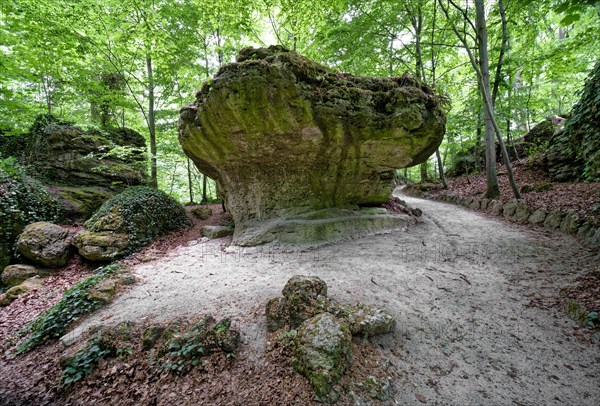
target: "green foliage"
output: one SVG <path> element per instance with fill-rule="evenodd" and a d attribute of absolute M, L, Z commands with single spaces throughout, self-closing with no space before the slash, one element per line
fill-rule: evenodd
<path fill-rule="evenodd" d="M 86 223 L 86 227 L 91 231 L 105 231 L 106 218 L 112 218 L 116 215 L 120 216 L 123 220 L 118 230 L 112 230 L 127 233 L 130 237 L 130 249 L 135 249 L 172 230 L 191 226 L 191 222 L 184 208 L 179 203 L 162 191 L 143 186 L 129 187 L 123 192 L 106 201 Z"/>
<path fill-rule="evenodd" d="M 221 340 L 230 333 L 231 319 L 224 319 L 214 325 L 214 318 L 209 316 L 202 319 L 186 330 L 180 335 L 176 335 L 165 343 L 158 351 L 158 356 L 161 361 L 162 368 L 177 374 L 183 374 L 200 364 L 201 358 L 210 354 L 213 350 L 222 346 Z"/>
<path fill-rule="evenodd" d="M 100 307 L 101 303 L 90 298 L 90 294 L 92 290 L 97 284 L 115 274 L 123 269 L 122 265 L 116 264 L 111 264 L 97 269 L 94 275 L 78 282 L 72 287 L 66 291 L 63 297 L 58 303 L 31 322 L 26 325 L 23 331 L 29 333 L 27 339 L 17 347 L 17 353 L 20 354 L 30 351 L 45 341 L 50 339 L 59 338 L 70 324 L 77 321 L 83 316 L 94 311 Z"/>
<path fill-rule="evenodd" d="M 99 337 L 94 337 L 80 350 L 75 355 L 67 364 L 62 371 L 61 378 L 63 384 L 68 385 L 79 381 L 92 372 L 100 360 L 101 359 L 114 353 L 114 349 L 106 346 L 105 342 Z"/>
<path fill-rule="evenodd" d="M 26 225 L 38 221 L 57 221 L 60 210 L 60 205 L 40 182 L 28 176 L 22 166 L 18 164 L 13 156 L 6 159 L 0 159 L 0 223 L 1 227 L 0 244 L 0 267 L 7 266 L 7 258 L 12 255 L 13 244 L 17 236 Z"/>
<path fill-rule="evenodd" d="M 282 332 L 276 338 L 279 343 L 285 347 L 289 346 L 294 345 L 295 341 L 295 339 L 297 336 L 297 332 L 296 328 L 291 330 Z"/>
<path fill-rule="evenodd" d="M 583 173 L 583 178 L 588 181 L 600 182 L 600 62 L 598 62 L 586 81 L 580 99 L 574 107 L 572 112 L 572 116 L 567 122 L 561 137 L 566 140 L 576 154 L 576 159 L 580 159 L 584 162 Z"/>

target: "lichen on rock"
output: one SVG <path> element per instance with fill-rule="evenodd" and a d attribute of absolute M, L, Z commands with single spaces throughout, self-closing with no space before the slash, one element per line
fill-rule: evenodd
<path fill-rule="evenodd" d="M 223 66 L 212 82 L 206 83 L 196 96 L 196 101 L 180 110 L 179 139 L 184 150 L 201 172 L 215 179 L 236 226 L 234 241 L 241 245 L 253 245 L 288 238 L 285 242 L 306 242 L 331 239 L 365 229 L 365 223 L 353 228 L 353 222 L 373 223 L 371 230 L 400 226 L 400 222 L 382 221 L 385 215 L 360 217 L 359 206 L 382 204 L 390 199 L 395 169 L 422 163 L 440 144 L 445 128 L 445 116 L 441 100 L 430 88 L 407 76 L 392 78 L 369 78 L 337 73 L 302 56 L 279 47 L 241 50 L 237 63 Z M 305 215 L 329 208 L 326 219 L 307 219 Z M 342 225 L 327 220 L 343 218 Z"/>
<path fill-rule="evenodd" d="M 351 333 L 346 324 L 329 313 L 322 313 L 306 321 L 301 325 L 296 338 L 297 344 L 295 348 L 292 364 L 295 370 L 306 377 L 312 385 L 317 400 L 330 403 L 335 402 L 339 394 L 335 388 L 351 361 Z"/>
<path fill-rule="evenodd" d="M 60 267 L 66 264 L 71 252 L 71 241 L 73 237 L 72 233 L 68 230 L 58 225 L 47 222 L 36 222 L 26 226 L 23 231 L 19 236 L 16 243 L 16 247 L 19 253 L 30 260 L 43 266 L 52 267 Z"/>

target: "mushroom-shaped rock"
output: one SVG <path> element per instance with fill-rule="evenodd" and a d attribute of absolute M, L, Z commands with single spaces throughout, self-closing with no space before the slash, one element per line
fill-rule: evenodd
<path fill-rule="evenodd" d="M 351 334 L 346 324 L 329 313 L 322 313 L 312 318 L 306 320 L 298 331 L 297 344 L 294 351 L 293 366 L 296 371 L 309 379 L 318 400 L 326 402 L 334 402 L 337 397 L 335 386 L 339 381 L 342 375 L 351 362 Z"/>
<path fill-rule="evenodd" d="M 68 259 L 71 249 L 70 245 L 72 239 L 72 235 L 70 231 L 58 225 L 46 222 L 36 222 L 25 227 L 23 231 L 18 238 L 16 243 L 16 247 L 19 253 L 32 261 L 44 266 L 53 267 L 59 267 L 65 265 Z"/>
<path fill-rule="evenodd" d="M 298 54 L 279 47 L 266 49 L 243 49 L 236 62 L 222 67 L 213 80 L 205 84 L 194 102 L 181 110 L 179 125 L 179 140 L 185 152 L 202 172 L 216 180 L 218 189 L 235 223 L 234 242 L 240 245 L 252 245 L 269 242 L 300 243 L 330 240 L 402 226 L 409 220 L 407 215 L 364 214 L 358 207 L 378 205 L 388 201 L 393 187 L 394 170 L 424 162 L 440 144 L 445 128 L 445 116 L 441 100 L 430 88 L 407 76 L 392 78 L 367 78 L 334 72 Z"/>

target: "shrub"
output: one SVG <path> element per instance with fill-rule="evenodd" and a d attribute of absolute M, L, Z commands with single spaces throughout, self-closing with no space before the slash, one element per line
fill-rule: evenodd
<path fill-rule="evenodd" d="M 60 211 L 60 205 L 40 182 L 28 176 L 23 168 L 11 157 L 6 159 L 0 159 L 0 222 L 1 226 L 0 245 L 0 269 L 7 265 L 13 253 L 13 246 L 17 236 L 27 224 L 39 221 L 57 221 Z"/>

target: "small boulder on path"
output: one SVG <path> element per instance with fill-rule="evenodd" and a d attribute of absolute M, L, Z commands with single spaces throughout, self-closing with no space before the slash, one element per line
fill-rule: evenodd
<path fill-rule="evenodd" d="M 266 309 L 267 323 L 267 327 L 270 332 L 275 331 L 287 325 L 293 328 L 297 328 L 306 320 L 326 310 L 328 304 L 327 295 L 327 286 L 324 281 L 317 277 L 296 275 L 289 279 L 282 291 L 282 297 L 273 299 L 268 302 Z"/>

